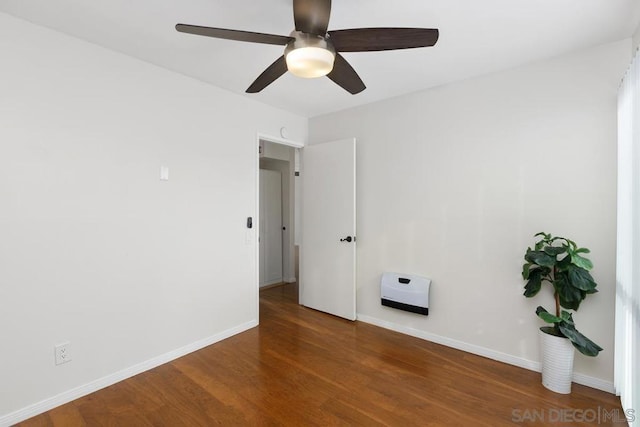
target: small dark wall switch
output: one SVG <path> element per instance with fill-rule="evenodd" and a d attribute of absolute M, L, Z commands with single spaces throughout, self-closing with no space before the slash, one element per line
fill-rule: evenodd
<path fill-rule="evenodd" d="M 247 228 L 250 229 L 251 229 L 253 225 L 252 218 L 253 217 L 248 217 L 247 220 Z"/>

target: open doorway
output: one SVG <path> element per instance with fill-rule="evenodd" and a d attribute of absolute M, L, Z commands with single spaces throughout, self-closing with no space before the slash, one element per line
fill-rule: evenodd
<path fill-rule="evenodd" d="M 258 200 L 259 214 L 258 265 L 260 294 L 266 291 L 288 293 L 297 300 L 298 290 L 298 250 L 297 225 L 299 218 L 299 210 L 297 206 L 300 199 L 299 170 L 299 144 L 260 136 L 259 141 L 259 195 Z"/>
<path fill-rule="evenodd" d="M 293 280 L 296 270 L 296 242 L 300 242 L 300 273 L 295 282 L 283 280 L 279 288 L 270 288 L 265 291 L 287 287 L 287 283 L 295 283 L 297 294 L 296 303 L 350 320 L 356 320 L 356 138 L 350 138 L 305 146 L 303 151 L 302 177 L 296 176 L 296 151 L 289 151 L 290 146 L 303 148 L 286 140 L 274 140 L 259 137 L 258 144 L 262 147 L 255 152 L 260 152 L 263 158 L 288 161 L 290 167 L 293 152 L 293 169 L 287 169 L 287 177 L 292 178 L 293 201 L 288 209 L 294 209 L 283 232 L 284 248 L 289 247 L 289 254 L 284 257 L 290 261 L 284 271 L 294 271 Z M 256 175 L 259 179 L 260 155 L 256 155 Z M 300 228 L 295 225 L 295 211 L 300 212 Z M 302 179 L 300 192 L 295 189 L 297 179 Z M 260 245 L 256 245 L 256 260 L 260 259 Z M 279 156 L 269 150 L 282 151 L 288 153 Z M 256 298 L 257 302 L 266 302 L 265 298 Z M 263 165 L 270 162 L 263 159 Z M 296 240 L 296 233 L 302 237 Z"/>

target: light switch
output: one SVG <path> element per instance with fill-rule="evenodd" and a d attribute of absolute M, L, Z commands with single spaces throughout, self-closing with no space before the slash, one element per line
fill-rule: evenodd
<path fill-rule="evenodd" d="M 169 168 L 166 166 L 161 166 L 160 171 L 160 180 L 164 181 L 168 181 L 169 179 Z"/>

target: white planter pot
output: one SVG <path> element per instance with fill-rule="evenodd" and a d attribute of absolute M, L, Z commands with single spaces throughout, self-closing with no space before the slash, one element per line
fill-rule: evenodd
<path fill-rule="evenodd" d="M 569 394 L 571 390 L 574 354 L 574 348 L 569 339 L 552 335 L 539 331 L 541 340 L 542 372 L 542 382 L 543 386 L 552 391 L 563 394 Z"/>

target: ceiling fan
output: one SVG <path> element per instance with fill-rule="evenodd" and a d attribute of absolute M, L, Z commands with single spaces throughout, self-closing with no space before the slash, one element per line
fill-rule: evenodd
<path fill-rule="evenodd" d="M 410 28 L 363 28 L 327 31 L 331 8 L 331 0 L 293 0 L 293 6 L 295 29 L 289 36 L 285 36 L 245 31 L 180 24 L 176 24 L 176 31 L 217 38 L 248 42 L 286 46 L 284 54 L 266 69 L 247 89 L 246 93 L 258 93 L 288 71 L 299 77 L 312 78 L 326 76 L 351 94 L 361 93 L 366 87 L 356 72 L 339 52 L 359 52 L 403 49 L 433 46 L 438 41 L 439 33 L 438 29 Z"/>

